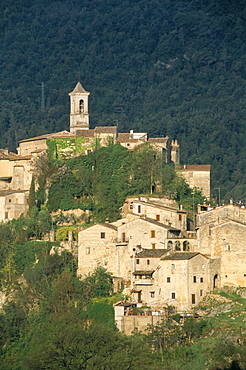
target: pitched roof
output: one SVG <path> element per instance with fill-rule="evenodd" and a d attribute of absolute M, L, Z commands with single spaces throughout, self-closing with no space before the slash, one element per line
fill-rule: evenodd
<path fill-rule="evenodd" d="M 180 231 L 180 229 L 175 228 L 171 226 L 164 224 L 151 218 L 145 217 L 140 217 L 141 220 L 144 220 L 150 223 L 163 228 L 168 229 L 166 230 Z"/>
<path fill-rule="evenodd" d="M 94 137 L 94 129 L 85 129 L 83 130 L 77 130 L 76 132 L 76 136 L 81 137 Z"/>
<path fill-rule="evenodd" d="M 169 139 L 168 135 L 167 137 L 150 138 L 148 140 L 149 142 L 154 143 L 162 143 L 166 144 L 166 143 Z"/>
<path fill-rule="evenodd" d="M 195 256 L 201 254 L 198 252 L 175 252 L 177 253 L 173 253 L 167 256 L 162 257 L 161 260 L 188 260 L 194 257 Z"/>
<path fill-rule="evenodd" d="M 4 159 L 12 161 L 22 160 L 26 160 L 25 159 L 29 160 L 31 157 L 30 155 L 26 156 L 22 156 L 15 153 L 10 152 L 6 151 L 8 150 L 0 149 L 0 160 L 6 160 Z"/>
<path fill-rule="evenodd" d="M 115 230 L 117 230 L 117 227 L 116 226 L 109 223 L 97 223 L 88 227 L 86 227 L 79 231 L 81 232 L 85 231 L 91 228 L 98 226 L 100 226 L 108 228 Z"/>
<path fill-rule="evenodd" d="M 81 83 L 79 82 L 78 82 L 75 87 L 73 91 L 71 92 L 74 93 L 82 93 L 87 92 L 83 87 Z"/>
<path fill-rule="evenodd" d="M 170 250 L 171 249 L 144 249 L 137 253 L 136 256 L 138 258 L 157 258 L 162 256 Z"/>
<path fill-rule="evenodd" d="M 21 143 L 31 141 L 42 140 L 46 139 L 59 138 L 75 137 L 71 133 L 65 130 L 60 132 L 54 133 L 46 134 L 31 138 L 22 140 L 18 142 Z"/>
<path fill-rule="evenodd" d="M 145 141 L 145 137 L 146 135 L 144 132 L 142 136 L 141 136 L 133 138 L 131 133 L 118 133 L 117 142 L 118 143 L 128 143 L 128 142 L 132 143 L 136 143 L 140 141 Z"/>
<path fill-rule="evenodd" d="M 14 194 L 25 193 L 29 191 L 30 190 L 7 190 L 9 189 L 4 190 L 0 189 L 0 196 L 4 196 Z"/>
<path fill-rule="evenodd" d="M 117 129 L 117 126 L 96 126 L 94 129 L 95 133 L 116 133 Z"/>
<path fill-rule="evenodd" d="M 171 207 L 154 202 L 147 201 L 134 199 L 131 203 L 134 203 L 146 205 L 161 209 L 164 209 L 178 213 L 182 213 L 186 214 L 186 211 Z M 123 206 L 129 206 L 129 203 L 128 203 Z"/>

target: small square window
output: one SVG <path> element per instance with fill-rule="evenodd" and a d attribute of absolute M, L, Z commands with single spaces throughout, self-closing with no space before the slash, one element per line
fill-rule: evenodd
<path fill-rule="evenodd" d="M 156 215 L 156 221 L 160 221 L 160 215 Z"/>
<path fill-rule="evenodd" d="M 167 277 L 167 283 L 170 283 L 171 281 L 171 277 Z"/>
<path fill-rule="evenodd" d="M 151 238 L 155 238 L 155 230 L 151 230 Z"/>
<path fill-rule="evenodd" d="M 203 283 L 203 277 L 200 278 L 200 283 Z"/>
<path fill-rule="evenodd" d="M 154 243 L 151 244 L 152 248 L 152 249 L 156 249 L 156 244 Z"/>
<path fill-rule="evenodd" d="M 139 264 L 140 262 L 140 260 L 138 259 L 136 259 L 136 264 Z"/>
<path fill-rule="evenodd" d="M 171 298 L 174 299 L 176 299 L 176 293 L 174 292 L 171 293 Z"/>
<path fill-rule="evenodd" d="M 155 292 L 150 292 L 150 297 L 153 298 L 155 297 Z"/>
<path fill-rule="evenodd" d="M 105 237 L 105 232 L 101 232 L 101 238 L 104 239 Z"/>
<path fill-rule="evenodd" d="M 150 265 L 150 261 L 151 260 L 147 259 L 147 265 Z"/>
<path fill-rule="evenodd" d="M 193 276 L 193 283 L 196 283 L 196 276 Z"/>

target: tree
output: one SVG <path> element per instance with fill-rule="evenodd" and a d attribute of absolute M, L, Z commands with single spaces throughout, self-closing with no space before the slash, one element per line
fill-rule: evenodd
<path fill-rule="evenodd" d="M 33 208 L 34 207 L 36 206 L 35 188 L 35 180 L 33 176 L 32 175 L 31 186 L 30 184 L 29 199 L 29 215 L 30 215 Z"/>

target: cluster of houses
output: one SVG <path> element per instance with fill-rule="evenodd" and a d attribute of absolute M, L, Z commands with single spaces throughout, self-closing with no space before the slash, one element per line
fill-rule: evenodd
<path fill-rule="evenodd" d="M 173 200 L 141 197 L 127 199 L 121 210 L 122 218 L 115 222 L 97 224 L 79 231 L 78 250 L 78 276 L 85 276 L 99 266 L 103 266 L 112 273 L 116 290 L 120 289 L 137 305 L 145 305 L 157 310 L 166 305 L 175 306 L 178 310 L 185 311 L 189 310 L 202 300 L 207 292 L 226 285 L 235 286 L 246 286 L 246 269 L 244 265 L 246 249 L 244 243 L 246 239 L 246 212 L 244 208 L 231 204 L 215 208 L 204 205 L 200 206 L 195 223 L 195 227 L 191 228 L 186 211 L 179 208 Z M 210 200 L 210 165 L 179 165 L 179 146 L 177 140 L 172 140 L 168 137 L 149 138 L 147 133 L 137 133 L 132 130 L 128 133 L 119 133 L 117 126 L 99 126 L 89 128 L 89 94 L 79 81 L 70 95 L 70 130 L 52 133 L 20 141 L 17 150 L 18 154 L 11 153 L 6 149 L 0 149 L 0 221 L 5 222 L 26 213 L 28 209 L 29 190 L 32 178 L 32 162 L 48 149 L 53 158 L 68 158 L 90 153 L 99 145 L 104 146 L 109 143 L 117 143 L 130 150 L 144 143 L 149 143 L 157 150 L 161 152 L 167 163 L 174 163 L 177 169 L 191 187 L 201 189 L 206 199 Z"/>
<path fill-rule="evenodd" d="M 187 228 L 187 212 L 179 209 L 171 200 L 141 197 L 139 198 L 128 198 L 122 208 L 122 219 L 112 223 L 100 223 L 84 229 L 79 232 L 78 245 L 78 276 L 84 276 L 92 272 L 100 265 L 112 273 L 116 290 L 122 288 L 124 293 L 128 296 L 130 301 L 138 306 L 147 306 L 154 310 L 160 310 L 169 305 L 176 307 L 179 312 L 189 311 L 202 300 L 208 291 L 228 285 L 236 287 L 246 285 L 246 244 L 246 209 L 230 204 L 224 206 L 213 208 L 206 205 L 200 206 L 196 219 L 196 228 L 192 231 Z"/>
<path fill-rule="evenodd" d="M 95 149 L 97 145 L 104 146 L 110 142 L 117 143 L 130 150 L 132 150 L 138 146 L 147 142 L 151 144 L 155 149 L 161 152 L 167 163 L 171 163 L 179 164 L 179 145 L 177 140 L 171 140 L 168 136 L 156 138 L 149 138 L 147 133 L 137 133 L 132 130 L 128 133 L 118 133 L 118 126 L 97 126 L 91 129 L 89 123 L 89 104 L 88 100 L 90 93 L 85 90 L 79 81 L 70 95 L 70 130 L 46 134 L 40 136 L 19 141 L 19 145 L 17 149 L 18 154 L 9 152 L 8 149 L 0 149 L 0 221 L 8 221 L 21 215 L 26 213 L 28 209 L 28 204 L 29 192 L 32 176 L 32 162 L 48 149 L 50 154 L 55 158 L 64 158 L 64 159 L 89 153 Z M 205 197 L 210 198 L 210 165 L 184 165 L 177 168 L 179 172 L 192 187 L 196 187 L 202 190 Z"/>

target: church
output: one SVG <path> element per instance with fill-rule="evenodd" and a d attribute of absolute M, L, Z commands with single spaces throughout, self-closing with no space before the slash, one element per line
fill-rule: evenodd
<path fill-rule="evenodd" d="M 117 126 L 97 126 L 91 130 L 89 119 L 89 97 L 90 93 L 85 90 L 79 81 L 73 91 L 69 93 L 70 99 L 70 130 L 56 133 L 47 134 L 36 137 L 23 140 L 19 142 L 18 155 L 34 155 L 48 149 L 48 143 L 53 140 L 54 156 L 57 158 L 67 158 L 78 155 L 87 154 L 93 151 L 97 145 L 102 146 L 106 146 L 109 142 L 113 143 L 117 143 L 130 150 L 148 141 L 156 149 L 164 154 L 167 163 L 179 164 L 179 146 L 177 140 L 171 140 L 168 136 L 160 138 L 149 138 L 147 133 L 137 133 L 132 130 L 128 133 L 119 133 Z"/>
<path fill-rule="evenodd" d="M 169 136 L 154 138 L 150 138 L 146 132 L 135 132 L 132 130 L 126 133 L 120 133 L 117 126 L 97 126 L 90 129 L 89 110 L 89 98 L 90 92 L 86 91 L 80 82 L 78 82 L 72 92 L 68 94 L 70 98 L 70 121 L 69 130 L 54 133 L 50 133 L 19 141 L 19 145 L 17 149 L 18 154 L 10 153 L 6 150 L 0 149 L 0 221 L 7 221 L 18 217 L 26 212 L 28 208 L 28 198 L 32 175 L 31 173 L 32 161 L 48 149 L 52 159 L 66 159 L 82 155 L 86 155 L 92 152 L 97 148 L 101 146 L 106 146 L 110 143 L 119 144 L 131 151 L 141 144 L 148 143 L 155 149 L 162 153 L 163 158 L 165 158 L 166 163 L 175 163 L 177 169 L 190 186 L 198 188 L 202 190 L 205 197 L 210 198 L 210 166 L 195 165 L 191 168 L 187 166 L 179 166 L 180 154 L 178 140 L 171 140 Z"/>

